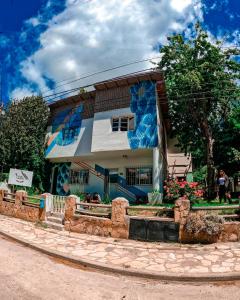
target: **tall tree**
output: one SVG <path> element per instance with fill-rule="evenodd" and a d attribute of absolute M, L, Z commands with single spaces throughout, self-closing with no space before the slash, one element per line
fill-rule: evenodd
<path fill-rule="evenodd" d="M 236 175 L 240 172 L 240 104 L 235 104 L 232 108 L 228 118 L 223 122 L 221 124 L 219 129 L 216 133 L 216 138 L 214 150 L 214 158 L 216 165 L 220 168 L 226 170 L 227 174 Z"/>
<path fill-rule="evenodd" d="M 160 51 L 163 55 L 158 67 L 165 71 L 165 77 L 170 110 L 170 116 L 172 120 L 173 130 L 173 134 L 178 137 L 179 144 L 186 153 L 193 153 L 203 160 L 207 165 L 208 198 L 213 197 L 214 189 L 214 149 L 215 135 L 222 120 L 226 119 L 231 110 L 231 105 L 232 101 L 239 98 L 239 87 L 235 81 L 240 78 L 240 64 L 233 58 L 240 52 L 235 48 L 224 49 L 220 41 L 211 42 L 211 40 L 207 33 L 197 23 L 193 37 L 189 39 L 184 39 L 183 35 L 175 35 L 168 38 L 168 44 L 162 47 Z"/>
<path fill-rule="evenodd" d="M 48 107 L 42 97 L 27 97 L 19 101 L 12 101 L 1 118 L 0 139 L 0 161 L 7 172 L 12 167 L 30 170 L 34 172 L 33 182 L 35 186 L 41 190 L 43 189 L 43 182 L 45 174 L 45 169 L 44 147 L 47 123 L 49 112 Z"/>

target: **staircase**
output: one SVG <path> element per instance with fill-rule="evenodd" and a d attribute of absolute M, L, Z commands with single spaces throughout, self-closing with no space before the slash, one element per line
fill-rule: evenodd
<path fill-rule="evenodd" d="M 135 195 L 130 189 L 135 189 L 132 187 L 128 188 L 126 184 L 126 180 L 123 178 L 119 176 L 118 177 L 118 182 L 114 184 L 118 190 L 124 194 L 130 199 L 134 201 L 136 200 L 136 196 Z M 101 169 L 104 170 L 104 168 L 97 166 L 95 167 L 98 167 L 97 170 L 92 167 L 88 164 L 84 162 L 76 162 L 74 163 L 84 169 L 88 169 L 90 173 L 104 181 L 104 175 L 105 174 L 101 173 Z M 124 185 L 123 183 L 124 181 Z"/>
<path fill-rule="evenodd" d="M 64 229 L 63 221 L 64 215 L 64 214 L 56 212 L 52 212 L 49 216 L 46 217 L 46 221 L 43 223 L 49 228 L 61 231 L 65 230 Z"/>

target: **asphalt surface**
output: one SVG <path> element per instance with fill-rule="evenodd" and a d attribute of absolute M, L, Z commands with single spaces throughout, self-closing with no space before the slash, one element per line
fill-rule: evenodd
<path fill-rule="evenodd" d="M 131 277 L 117 276 L 110 275 L 83 268 L 55 259 L 0 236 L 0 300 L 31 299 L 58 299 L 78 299 L 82 300 L 89 299 L 93 300 L 104 299 L 113 300 L 168 299 L 186 300 L 189 299 L 240 299 L 240 282 L 230 282 L 209 284 L 177 283 L 172 283 L 160 282 L 151 280 L 137 279 Z"/>

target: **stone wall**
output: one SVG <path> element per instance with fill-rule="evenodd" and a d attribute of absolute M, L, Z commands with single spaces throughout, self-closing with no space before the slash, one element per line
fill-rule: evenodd
<path fill-rule="evenodd" d="M 219 237 L 219 241 L 224 242 L 233 242 L 240 241 L 240 222 L 225 222 L 224 224 L 224 228 L 220 236 Z"/>
<path fill-rule="evenodd" d="M 79 233 L 85 233 L 95 235 L 104 236 L 108 236 L 116 238 L 123 238 L 127 239 L 129 234 L 129 219 L 126 213 L 126 208 L 129 204 L 127 200 L 123 198 L 117 198 L 112 201 L 112 208 L 111 219 L 100 217 L 81 215 L 76 215 L 76 203 L 77 197 L 73 196 L 69 196 L 66 201 L 65 210 L 65 215 L 64 222 L 66 230 Z"/>
<path fill-rule="evenodd" d="M 184 198 L 180 198 L 175 202 L 174 215 L 175 222 L 180 223 L 179 230 L 179 242 L 188 243 L 204 243 L 227 242 L 231 242 L 240 241 L 240 222 L 225 222 L 223 225 L 223 229 L 220 235 L 208 235 L 207 233 L 201 232 L 197 234 L 192 234 L 186 231 L 186 227 L 187 219 L 190 214 L 200 214 L 204 212 L 200 210 L 194 211 L 190 211 L 190 201 Z M 205 210 L 204 213 L 208 213 Z"/>
<path fill-rule="evenodd" d="M 16 201 L 14 203 L 6 201 L 4 201 L 4 190 L 0 190 L 0 214 L 1 214 L 14 217 L 33 222 L 41 221 L 45 220 L 45 209 L 41 209 L 37 207 L 34 207 L 23 204 L 23 199 L 27 197 L 27 193 L 24 191 L 17 191 L 15 195 L 16 196 L 12 198 Z"/>

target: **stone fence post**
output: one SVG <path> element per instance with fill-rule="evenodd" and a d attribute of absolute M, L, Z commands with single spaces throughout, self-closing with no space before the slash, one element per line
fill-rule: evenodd
<path fill-rule="evenodd" d="M 44 199 L 45 206 L 44 207 L 45 212 L 46 216 L 50 214 L 53 208 L 53 195 L 49 193 L 45 193 L 41 195 L 41 199 Z"/>
<path fill-rule="evenodd" d="M 175 201 L 174 214 L 174 221 L 177 223 L 179 223 L 179 241 L 182 241 L 184 233 L 184 227 L 186 223 L 188 215 L 189 215 L 190 211 L 190 200 L 189 200 L 182 197 Z"/>
<path fill-rule="evenodd" d="M 64 220 L 66 221 L 70 221 L 73 217 L 75 213 L 76 209 L 76 204 L 78 197 L 74 195 L 71 195 L 67 197 L 65 204 L 65 213 Z"/>
<path fill-rule="evenodd" d="M 7 191 L 3 189 L 0 189 L 0 206 L 2 202 L 4 197 L 4 193 Z"/>
<path fill-rule="evenodd" d="M 23 190 L 18 190 L 17 192 L 16 190 L 15 199 L 15 206 L 18 208 L 20 208 L 22 204 L 23 199 L 26 197 L 27 197 L 27 192 Z"/>
<path fill-rule="evenodd" d="M 45 194 L 41 194 L 40 199 L 41 199 L 40 201 L 39 216 L 39 220 L 42 221 L 46 220 L 47 215 L 50 214 L 50 206 L 49 202 L 51 201 L 51 197 L 52 195 L 48 193 L 43 193 Z M 44 201 L 44 208 L 41 207 L 41 202 L 42 198 Z"/>
<path fill-rule="evenodd" d="M 119 238 L 123 238 L 127 239 L 129 235 L 129 218 L 127 215 L 126 207 L 129 206 L 129 201 L 124 198 L 117 198 L 112 201 L 112 214 L 111 218 L 112 222 L 112 237 Z"/>

